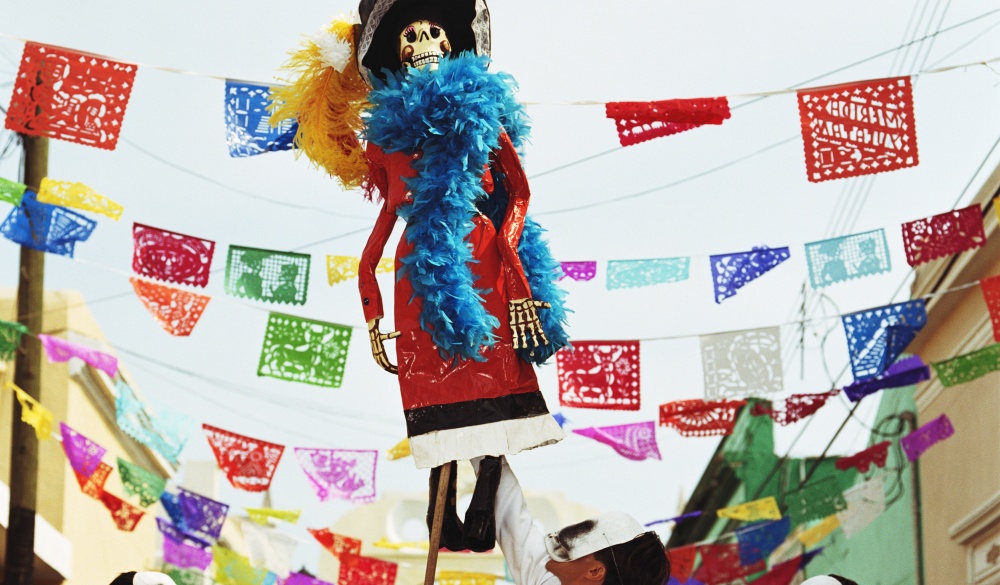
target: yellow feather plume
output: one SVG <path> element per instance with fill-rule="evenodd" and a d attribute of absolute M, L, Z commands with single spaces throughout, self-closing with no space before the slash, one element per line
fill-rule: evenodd
<path fill-rule="evenodd" d="M 307 40 L 299 50 L 293 51 L 284 69 L 292 74 L 287 86 L 272 88 L 271 124 L 276 125 L 287 120 L 297 120 L 299 125 L 295 140 L 296 146 L 316 165 L 335 177 L 346 190 L 362 187 L 368 176 L 368 164 L 358 136 L 363 127 L 361 113 L 368 106 L 367 95 L 370 90 L 358 71 L 354 46 L 354 25 L 345 19 L 332 22 L 324 31 L 343 43 L 349 44 L 349 59 L 340 71 L 325 58 L 324 49 L 313 39 Z"/>

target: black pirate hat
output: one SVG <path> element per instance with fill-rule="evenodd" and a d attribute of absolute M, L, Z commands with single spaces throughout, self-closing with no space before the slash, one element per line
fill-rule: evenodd
<path fill-rule="evenodd" d="M 383 78 L 382 69 L 396 71 L 400 67 L 398 39 L 400 33 L 406 25 L 417 20 L 428 20 L 436 22 L 445 30 L 454 52 L 474 51 L 478 55 L 490 55 L 490 26 L 489 11 L 485 0 L 361 0 L 359 7 L 361 23 L 357 28 L 357 61 L 363 77 L 370 83 L 373 77 Z"/>

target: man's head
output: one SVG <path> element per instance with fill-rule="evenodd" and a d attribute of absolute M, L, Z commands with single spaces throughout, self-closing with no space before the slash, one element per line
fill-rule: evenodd
<path fill-rule="evenodd" d="M 119 574 L 109 585 L 175 585 L 174 581 L 166 574 L 158 572 L 149 572 L 141 571 L 139 572 L 132 571 Z"/>
<path fill-rule="evenodd" d="M 546 545 L 550 558 L 545 568 L 558 578 L 563 585 L 662 585 L 669 577 L 669 567 L 662 543 L 654 532 L 649 532 L 633 518 L 621 512 L 610 512 L 593 519 L 569 526 L 546 537 Z"/>

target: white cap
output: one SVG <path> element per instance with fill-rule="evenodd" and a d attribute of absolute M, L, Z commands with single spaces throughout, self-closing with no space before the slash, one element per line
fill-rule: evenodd
<path fill-rule="evenodd" d="M 591 520 L 570 526 L 546 536 L 545 545 L 550 557 L 557 562 L 570 562 L 611 546 L 626 543 L 645 533 L 650 531 L 627 513 L 615 511 L 602 514 Z"/>
<path fill-rule="evenodd" d="M 176 585 L 172 579 L 166 574 L 158 572 L 136 572 L 133 578 L 133 585 Z"/>
<path fill-rule="evenodd" d="M 813 577 L 803 582 L 802 585 L 841 585 L 841 581 L 829 576 L 819 576 Z"/>

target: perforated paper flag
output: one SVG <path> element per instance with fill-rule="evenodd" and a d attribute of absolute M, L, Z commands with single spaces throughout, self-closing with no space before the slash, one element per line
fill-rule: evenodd
<path fill-rule="evenodd" d="M 0 360 L 5 361 L 10 361 L 14 359 L 17 350 L 19 346 L 22 335 L 29 333 L 28 328 L 19 323 L 0 320 Z"/>
<path fill-rule="evenodd" d="M 37 197 L 39 202 L 90 211 L 112 218 L 116 221 L 120 219 L 123 211 L 123 206 L 98 193 L 93 189 L 81 183 L 54 180 L 49 178 L 42 178 Z"/>
<path fill-rule="evenodd" d="M 954 435 L 955 430 L 950 420 L 945 413 L 937 418 L 922 426 L 915 431 L 903 437 L 900 441 L 907 458 L 911 461 L 915 461 L 934 445 Z"/>
<path fill-rule="evenodd" d="M 798 538 L 807 549 L 813 548 L 840 526 L 838 515 L 834 514 L 827 517 L 817 524 L 811 527 L 798 535 Z"/>
<path fill-rule="evenodd" d="M 169 537 L 178 542 L 182 542 L 197 547 L 205 548 L 210 546 L 209 542 L 199 537 L 182 530 L 183 519 L 178 496 L 169 492 L 164 492 L 161 496 L 161 501 L 172 520 L 167 520 L 162 518 L 157 518 L 157 528 L 165 537 Z M 180 519 L 180 525 L 173 521 L 173 520 Z"/>
<path fill-rule="evenodd" d="M 477 573 L 461 571 L 439 571 L 437 581 L 437 585 L 495 585 L 498 579 L 497 575 L 485 573 Z"/>
<path fill-rule="evenodd" d="M 744 521 L 775 520 L 781 519 L 782 516 L 776 500 L 772 495 L 765 498 L 717 510 L 717 516 L 720 518 L 727 518 Z"/>
<path fill-rule="evenodd" d="M 813 288 L 818 288 L 853 279 L 884 273 L 891 271 L 891 263 L 884 228 L 873 231 L 808 243 L 805 246 L 809 269 L 810 281 Z"/>
<path fill-rule="evenodd" d="M 79 358 L 89 365 L 101 370 L 109 376 L 114 377 L 118 369 L 118 359 L 111 355 L 82 345 L 58 338 L 39 333 L 38 338 L 45 350 L 49 362 L 65 362 L 74 357 Z"/>
<path fill-rule="evenodd" d="M 279 520 L 293 524 L 297 523 L 301 514 L 301 510 L 279 510 L 267 508 L 245 508 L 250 519 L 262 525 L 268 525 L 270 519 L 274 519 Z"/>
<path fill-rule="evenodd" d="M 697 549 L 695 545 L 689 545 L 683 547 L 673 548 L 666 551 L 670 563 L 672 576 L 685 583 L 690 577 L 693 570 L 695 561 L 697 554 Z"/>
<path fill-rule="evenodd" d="M 284 582 L 282 585 L 335 585 L 325 581 L 299 573 L 292 573 Z"/>
<path fill-rule="evenodd" d="M 294 148 L 294 140 L 298 125 L 295 121 L 284 120 L 276 126 L 271 126 L 268 108 L 271 103 L 271 87 L 243 81 L 226 80 L 225 91 L 225 121 L 227 132 L 227 142 L 230 157 L 246 157 L 272 151 L 288 150 Z"/>
<path fill-rule="evenodd" d="M 189 568 L 183 568 L 172 564 L 164 559 L 163 573 L 167 575 L 173 581 L 175 585 L 203 585 L 205 577 L 204 573 L 200 570 Z"/>
<path fill-rule="evenodd" d="M 747 566 L 741 565 L 738 544 L 698 545 L 702 561 L 701 566 L 694 572 L 694 578 L 707 584 L 727 583 L 751 574 L 764 571 L 767 564 L 762 560 Z"/>
<path fill-rule="evenodd" d="M 920 299 L 863 311 L 843 316 L 842 320 L 849 348 L 852 371 L 856 381 L 867 380 L 875 377 L 883 372 L 896 360 L 926 323 L 927 315 L 924 301 Z"/>
<path fill-rule="evenodd" d="M 569 261 L 567 262 L 561 262 L 561 267 L 564 277 L 569 278 L 572 280 L 581 282 L 593 280 L 595 278 L 597 269 L 597 261 Z"/>
<path fill-rule="evenodd" d="M 671 402 L 660 406 L 660 425 L 673 427 L 683 436 L 691 437 L 718 436 L 731 434 L 735 423 L 736 416 L 741 408 L 747 403 L 743 400 L 726 400 L 708 401 L 696 399 Z"/>
<path fill-rule="evenodd" d="M 146 507 L 158 501 L 166 486 L 166 479 L 159 476 L 139 466 L 119 458 L 117 460 L 122 483 L 126 494 L 139 496 L 141 506 Z"/>
<path fill-rule="evenodd" d="M 919 163 L 913 108 L 912 85 L 909 77 L 873 80 L 822 88 L 801 89 L 797 95 L 808 179 L 814 182 L 885 172 L 915 166 Z"/>
<path fill-rule="evenodd" d="M 411 455 L 411 450 L 408 437 L 401 441 L 387 452 L 387 458 L 391 461 L 401 459 Z"/>
<path fill-rule="evenodd" d="M 91 476 L 99 465 L 106 449 L 73 429 L 61 421 L 60 426 L 63 449 L 74 471 L 85 477 Z"/>
<path fill-rule="evenodd" d="M 801 579 L 798 581 L 794 581 L 801 567 L 802 563 L 801 556 L 775 565 L 774 564 L 766 574 L 752 582 L 756 585 L 792 585 L 793 583 L 801 583 Z"/>
<path fill-rule="evenodd" d="M 0 202 L 10 203 L 16 207 L 20 205 L 27 186 L 23 184 L 8 180 L 0 177 Z"/>
<path fill-rule="evenodd" d="M 212 539 L 218 538 L 229 509 L 228 505 L 181 488 L 178 494 L 178 499 L 183 517 L 185 530 Z"/>
<path fill-rule="evenodd" d="M 350 256 L 336 256 L 332 255 L 327 257 L 327 268 L 328 282 L 331 286 L 358 277 L 359 263 L 359 258 Z M 395 263 L 393 258 L 382 258 L 376 268 L 376 274 L 393 273 Z"/>
<path fill-rule="evenodd" d="M 295 448 L 296 455 L 305 473 L 319 500 L 325 502 L 331 499 L 342 499 L 358 504 L 369 503 L 375 500 L 375 475 L 378 451 L 372 450 L 318 449 Z"/>
<path fill-rule="evenodd" d="M 350 556 L 360 554 L 362 546 L 362 541 L 357 539 L 333 533 L 328 529 L 307 529 L 319 543 L 335 557 L 339 558 L 343 555 Z"/>
<path fill-rule="evenodd" d="M 134 252 L 132 267 L 136 274 L 163 281 L 184 285 L 205 287 L 208 283 L 211 264 L 216 242 L 200 238 L 136 223 L 133 227 Z"/>
<path fill-rule="evenodd" d="M 280 577 L 287 577 L 291 570 L 292 558 L 298 543 L 297 539 L 285 534 L 278 530 L 261 526 L 249 520 L 244 520 L 240 524 L 249 559 L 252 566 L 266 568 Z"/>
<path fill-rule="evenodd" d="M 561 405 L 580 408 L 624 410 L 640 410 L 640 354 L 639 341 L 575 341 L 572 350 L 564 349 L 556 353 Z"/>
<path fill-rule="evenodd" d="M 226 293 L 233 296 L 268 302 L 299 305 L 306 304 L 310 266 L 310 255 L 235 246 L 230 246 L 227 258 L 225 285 Z"/>
<path fill-rule="evenodd" d="M 650 259 L 640 260 L 613 260 L 608 262 L 607 283 L 605 287 L 609 290 L 650 286 L 659 284 L 680 282 L 689 279 L 690 257 Z"/>
<path fill-rule="evenodd" d="M 136 73 L 136 66 L 66 49 L 29 42 L 25 46 L 5 124 L 6 128 L 24 134 L 60 139 L 109 150 L 115 149 Z"/>
<path fill-rule="evenodd" d="M 846 470 L 852 468 L 856 469 L 862 473 L 867 473 L 873 464 L 880 468 L 884 468 L 887 462 L 888 450 L 892 443 L 891 441 L 884 441 L 879 443 L 850 456 L 840 458 L 836 461 L 835 465 L 837 469 Z"/>
<path fill-rule="evenodd" d="M 917 356 L 912 356 L 897 361 L 886 369 L 887 370 L 875 378 L 854 383 L 844 388 L 845 395 L 853 402 L 857 402 L 866 396 L 882 390 L 913 385 L 930 378 L 930 368 L 924 365 L 921 359 Z"/>
<path fill-rule="evenodd" d="M 739 289 L 750 283 L 789 259 L 790 252 L 788 247 L 780 248 L 757 247 L 751 251 L 717 255 L 712 255 L 710 259 L 716 303 L 720 303 L 724 300 L 735 295 Z"/>
<path fill-rule="evenodd" d="M 165 331 L 175 336 L 189 336 L 199 321 L 211 297 L 204 295 L 200 295 L 183 290 L 132 277 L 130 281 L 137 296 L 156 321 Z"/>
<path fill-rule="evenodd" d="M 398 568 L 397 564 L 373 558 L 366 557 L 360 556 L 347 556 L 341 557 L 339 570 L 338 583 L 344 585 L 394 585 Z"/>
<path fill-rule="evenodd" d="M 985 278 L 980 280 L 980 288 L 989 311 L 992 323 L 994 340 L 1000 343 L 1000 275 Z M 0 332 L 1 337 L 3 332 Z"/>
<path fill-rule="evenodd" d="M 54 422 L 54 417 L 52 413 L 39 402 L 32 397 L 26 392 L 11 382 L 6 382 L 5 387 L 13 391 L 21 408 L 21 421 L 31 426 L 35 431 L 38 440 L 44 440 L 52 438 Z"/>
<path fill-rule="evenodd" d="M 768 415 L 775 422 L 784 426 L 794 423 L 814 414 L 827 403 L 829 399 L 837 395 L 841 390 L 832 390 L 824 393 L 808 394 L 794 394 L 785 399 L 783 408 L 767 407 L 760 403 L 755 403 L 751 412 L 754 416 Z"/>
<path fill-rule="evenodd" d="M 319 386 L 338 388 L 342 384 L 346 359 L 352 332 L 350 327 L 271 312 L 268 322 L 258 368 L 258 375 Z"/>
<path fill-rule="evenodd" d="M 212 552 L 216 569 L 214 577 L 215 583 L 221 585 L 274 585 L 277 577 L 264 568 L 255 568 L 250 564 L 249 559 L 223 546 L 213 545 Z"/>
<path fill-rule="evenodd" d="M 195 423 L 192 419 L 170 410 L 160 409 L 153 411 L 139 401 L 131 387 L 119 379 L 116 388 L 116 421 L 119 427 L 134 439 L 155 450 L 169 461 L 176 464 L 179 456 Z"/>
<path fill-rule="evenodd" d="M 818 520 L 829 516 L 846 508 L 846 502 L 834 476 L 818 481 L 813 480 L 801 489 L 787 492 L 785 502 L 788 507 L 788 513 L 794 525 L 802 524 L 811 520 Z"/>
<path fill-rule="evenodd" d="M 109 464 L 101 462 L 90 476 L 85 476 L 74 470 L 74 474 L 81 489 L 84 494 L 94 499 L 100 500 L 108 478 L 113 470 Z"/>
<path fill-rule="evenodd" d="M 202 427 L 218 463 L 232 485 L 238 489 L 253 492 L 261 492 L 269 489 L 272 478 L 283 453 L 284 446 L 248 437 L 205 424 Z"/>
<path fill-rule="evenodd" d="M 994 344 L 983 349 L 948 360 L 932 364 L 935 372 L 944 387 L 951 387 L 970 382 L 995 371 L 1000 371 L 1000 344 Z"/>
<path fill-rule="evenodd" d="M 0 226 L 0 234 L 9 240 L 22 246 L 41 251 L 70 257 L 74 256 L 76 243 L 86 241 L 95 229 L 96 222 L 82 215 L 63 208 L 38 202 L 35 193 L 29 190 L 22 199 L 20 207 L 14 208 Z"/>
<path fill-rule="evenodd" d="M 783 391 L 780 330 L 773 328 L 707 335 L 700 338 L 705 385 L 705 397 L 710 400 L 714 399 L 758 395 Z"/>
<path fill-rule="evenodd" d="M 932 260 L 985 246 L 986 238 L 984 231 L 981 207 L 978 203 L 965 208 L 902 224 L 902 230 L 907 259 L 910 266 L 917 266 Z"/>
<path fill-rule="evenodd" d="M 654 421 L 622 425 L 574 429 L 573 432 L 592 439 L 609 446 L 622 456 L 630 460 L 641 461 L 647 459 L 661 459 L 656 439 Z"/>
<path fill-rule="evenodd" d="M 679 99 L 644 102 L 610 102 L 606 104 L 606 116 L 615 121 L 621 145 L 628 146 L 651 140 L 655 138 L 672 135 L 708 124 L 719 125 L 732 116 L 726 96 L 715 98 Z"/>
<path fill-rule="evenodd" d="M 784 542 L 790 530 L 790 519 L 786 517 L 778 520 L 758 522 L 740 527 L 735 531 L 739 548 L 740 559 L 743 565 L 749 565 L 765 559 L 779 546 Z"/>
<path fill-rule="evenodd" d="M 851 538 L 860 532 L 866 527 L 885 510 L 886 502 L 884 487 L 885 474 L 873 478 L 861 484 L 855 486 L 844 492 L 844 496 L 847 503 L 847 509 L 837 513 L 838 520 L 847 538 Z"/>
<path fill-rule="evenodd" d="M 146 512 L 105 491 L 101 495 L 100 500 L 110 512 L 113 520 L 119 530 L 126 532 L 133 532 L 141 519 Z"/>
<path fill-rule="evenodd" d="M 212 563 L 212 556 L 211 549 L 176 540 L 164 533 L 163 540 L 163 556 L 164 562 L 171 564 L 180 568 L 195 568 L 200 570 L 204 570 Z"/>

